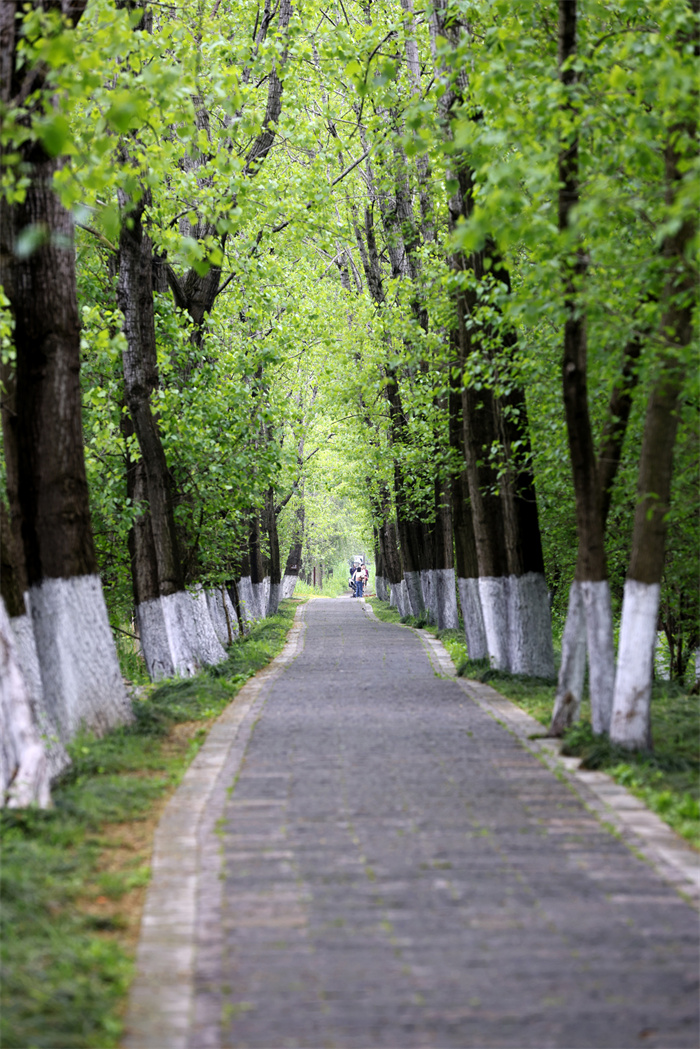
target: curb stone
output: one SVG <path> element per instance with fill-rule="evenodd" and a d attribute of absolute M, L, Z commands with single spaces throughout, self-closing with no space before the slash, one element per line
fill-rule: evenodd
<path fill-rule="evenodd" d="M 526 749 L 537 757 L 557 775 L 562 775 L 567 784 L 602 822 L 607 824 L 691 905 L 700 911 L 700 855 L 638 798 L 603 772 L 580 769 L 580 759 L 561 755 L 562 741 L 543 737 L 544 728 L 539 722 L 490 686 L 470 679 L 457 677 L 455 665 L 445 647 L 431 632 L 400 624 L 395 624 L 412 630 L 420 637 L 437 674 L 452 678 L 466 695 L 516 737 Z M 365 605 L 366 614 L 381 623 L 370 605 Z"/>
<path fill-rule="evenodd" d="M 193 984 L 197 937 L 198 902 L 201 898 L 201 879 L 220 893 L 220 853 L 204 848 L 204 823 L 215 825 L 219 812 L 210 811 L 226 798 L 226 787 L 234 780 L 259 713 L 265 701 L 268 688 L 304 647 L 304 605 L 299 605 L 282 652 L 245 684 L 227 708 L 215 721 L 205 741 L 167 805 L 156 830 L 151 865 L 152 876 L 147 893 L 136 960 L 136 971 L 130 993 L 121 1049 L 187 1049 L 194 1018 L 194 997 Z"/>

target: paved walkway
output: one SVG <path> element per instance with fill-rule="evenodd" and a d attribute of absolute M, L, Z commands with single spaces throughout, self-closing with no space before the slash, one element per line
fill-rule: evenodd
<path fill-rule="evenodd" d="M 509 1047 L 626 1049 L 633 1046 L 696 1047 L 698 1043 L 697 914 L 656 872 L 602 825 L 562 781 L 450 680 L 437 676 L 417 633 L 373 620 L 361 602 L 316 600 L 304 607 L 306 631 L 301 652 L 262 683 L 239 717 L 240 731 L 214 786 L 206 786 L 206 767 L 192 793 L 203 810 L 199 828 L 200 867 L 193 872 L 169 864 L 174 894 L 167 897 L 183 926 L 171 928 L 172 950 L 143 946 L 125 1046 L 141 1049 L 244 1049 Z M 187 918 L 177 907 L 177 878 L 187 881 L 197 944 L 188 952 Z M 146 924 L 160 920 L 152 908 Z"/>

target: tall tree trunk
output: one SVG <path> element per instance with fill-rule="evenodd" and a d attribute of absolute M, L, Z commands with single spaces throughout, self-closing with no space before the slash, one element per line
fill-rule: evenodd
<path fill-rule="evenodd" d="M 292 598 L 302 563 L 302 554 L 304 538 L 305 514 L 303 487 L 300 487 L 299 498 L 295 511 L 295 519 L 293 529 L 293 537 L 286 563 L 282 587 L 282 593 L 285 598 Z"/>
<path fill-rule="evenodd" d="M 611 732 L 611 740 L 630 749 L 651 748 L 650 708 L 653 661 L 669 511 L 674 448 L 679 416 L 679 404 L 687 366 L 684 354 L 693 345 L 693 310 L 697 300 L 697 277 L 688 255 L 697 230 L 697 215 L 686 215 L 679 228 L 664 238 L 662 253 L 666 266 L 662 331 L 665 344 L 647 407 L 639 473 L 631 557 L 624 593 Z M 666 198 L 670 209 L 674 204 L 690 159 L 697 159 L 696 117 L 698 102 L 697 79 L 688 104 L 688 117 L 670 128 L 665 154 Z M 700 51 L 699 0 L 690 5 L 694 15 L 693 42 L 696 61 Z M 687 43 L 687 32 L 678 33 L 677 46 Z M 693 144 L 681 152 L 683 140 Z"/>
<path fill-rule="evenodd" d="M 411 614 L 418 618 L 425 613 L 425 606 L 420 575 L 423 544 L 423 530 L 420 522 L 410 508 L 408 492 L 403 469 L 399 460 L 401 447 L 405 441 L 406 429 L 405 417 L 398 385 L 398 377 L 395 372 L 390 372 L 387 379 L 386 392 L 389 405 L 391 435 L 394 452 L 394 493 L 398 533 L 404 577 Z"/>
<path fill-rule="evenodd" d="M 446 482 L 435 478 L 435 524 L 433 534 L 433 571 L 432 586 L 434 593 L 434 603 L 436 608 L 438 629 L 459 629 L 456 582 L 454 564 L 454 552 L 450 486 Z"/>
<path fill-rule="evenodd" d="M 561 736 L 579 717 L 586 669 L 586 614 L 580 583 L 575 579 L 570 588 L 567 613 L 562 640 L 562 656 L 552 716 L 548 734 L 555 737 Z M 602 434 L 597 467 L 603 525 L 605 530 L 610 507 L 613 484 L 619 467 L 632 401 L 632 395 L 638 380 L 637 362 L 641 352 L 642 333 L 634 333 L 624 350 L 620 377 L 613 389 Z"/>
<path fill-rule="evenodd" d="M 509 570 L 509 602 L 510 662 L 513 673 L 550 679 L 555 674 L 550 605 L 545 573 L 529 427 L 528 410 L 524 391 L 519 386 L 511 385 L 506 392 L 500 394 L 497 402 L 499 434 L 505 465 L 501 488 L 503 498 L 506 548 Z M 511 293 L 510 271 L 501 258 L 494 243 L 489 239 L 487 249 L 491 262 L 491 272 Z M 503 324 L 497 334 L 507 360 L 514 360 L 518 350 L 518 339 L 515 330 Z"/>
<path fill-rule="evenodd" d="M 80 382 L 80 328 L 77 304 L 72 219 L 53 192 L 53 178 L 60 162 L 47 156 L 31 137 L 20 149 L 28 180 L 24 201 L 0 204 L 0 277 L 15 320 L 18 492 L 22 540 L 32 616 L 45 702 L 65 741 L 83 727 L 99 733 L 130 719 L 131 712 L 121 675 L 96 564 L 84 463 Z M 32 77 L 32 92 L 42 90 L 42 71 L 16 65 L 15 43 L 17 3 L 0 4 L 0 27 L 5 73 L 0 89 L 2 102 L 11 106 L 23 91 L 25 77 Z M 28 230 L 45 232 L 31 254 L 17 255 L 14 249 Z M 76 22 L 84 5 L 75 1 L 69 12 Z"/>
<path fill-rule="evenodd" d="M 396 608 L 402 617 L 411 614 L 411 607 L 408 596 L 407 587 L 403 572 L 398 540 L 398 531 L 396 523 L 391 519 L 386 519 L 380 528 L 380 542 L 382 546 L 384 564 L 390 591 L 389 597 L 391 606 Z"/>
<path fill-rule="evenodd" d="M 255 597 L 252 585 L 250 552 L 249 548 L 248 533 L 241 543 L 239 558 L 239 573 L 236 579 L 236 591 L 237 603 L 235 602 L 236 609 L 243 632 L 247 634 L 255 620 Z"/>
<path fill-rule="evenodd" d="M 210 664 L 224 661 L 225 653 L 216 636 L 204 601 L 186 591 L 179 553 L 174 513 L 171 479 L 157 422 L 151 407 L 151 396 L 158 383 L 152 280 L 152 248 L 150 239 L 143 229 L 144 210 L 150 200 L 147 191 L 135 206 L 122 196 L 121 203 L 126 213 L 120 236 L 117 299 L 124 318 L 125 347 L 122 355 L 126 401 L 140 448 L 148 498 L 150 533 L 147 521 L 138 522 L 131 537 L 135 555 L 132 564 L 142 575 L 133 587 L 139 595 L 136 610 L 144 655 L 150 676 L 154 679 L 179 674 L 192 675 L 202 663 Z M 146 563 L 154 554 L 158 594 L 154 593 L 153 567 Z"/>
<path fill-rule="evenodd" d="M 460 467 L 451 477 L 452 514 L 457 580 L 469 659 L 487 659 L 488 653 L 478 583 L 478 564 L 465 464 L 461 392 L 451 388 L 449 398 L 449 439 L 454 461 Z M 453 332 L 450 336 L 454 343 L 457 335 Z"/>
<path fill-rule="evenodd" d="M 281 597 L 281 572 L 279 542 L 277 526 L 277 516 L 275 512 L 274 491 L 270 486 L 266 496 L 266 507 L 267 529 L 269 548 L 269 567 L 270 590 L 266 612 L 267 616 L 276 615 Z"/>
<path fill-rule="evenodd" d="M 569 448 L 576 502 L 577 531 L 579 548 L 575 579 L 586 614 L 587 643 L 589 659 L 592 726 L 595 734 L 608 733 L 610 725 L 614 677 L 614 661 L 611 606 L 605 554 L 601 496 L 588 407 L 586 322 L 579 290 L 588 268 L 584 250 L 580 247 L 562 260 L 565 317 L 562 374 L 563 392 Z M 559 76 L 565 92 L 563 106 L 568 121 L 576 129 L 576 111 L 570 96 L 577 76 L 574 66 L 576 51 L 577 0 L 559 0 Z M 563 237 L 570 237 L 571 214 L 579 202 L 578 134 L 576 130 L 562 146 L 559 156 L 559 227 Z"/>
<path fill-rule="evenodd" d="M 265 579 L 262 549 L 262 533 L 260 517 L 260 511 L 254 511 L 251 517 L 251 522 L 249 534 L 249 547 L 251 582 L 252 583 L 254 616 L 255 620 L 264 618 L 266 611 Z"/>

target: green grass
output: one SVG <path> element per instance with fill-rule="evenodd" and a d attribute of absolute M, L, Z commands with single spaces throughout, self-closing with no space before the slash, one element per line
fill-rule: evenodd
<path fill-rule="evenodd" d="M 698 733 L 700 697 L 691 695 L 675 682 L 654 682 L 652 694 L 652 735 L 655 749 L 650 753 L 631 753 L 593 735 L 590 725 L 590 706 L 587 694 L 583 697 L 580 722 L 567 733 L 564 742 L 564 753 L 580 757 L 584 768 L 601 769 L 640 798 L 678 833 L 696 847 L 700 847 L 700 754 Z M 385 603 L 373 598 L 370 602 L 379 619 L 428 629 L 442 640 L 461 676 L 487 683 L 502 695 L 518 705 L 547 728 L 550 722 L 557 681 L 508 674 L 491 668 L 487 660 L 469 661 L 463 631 L 441 631 L 409 616 L 403 619 Z"/>
<path fill-rule="evenodd" d="M 94 914 L 78 903 L 99 896 L 113 902 L 149 880 L 148 867 L 104 871 L 100 865 L 110 828 L 149 819 L 155 803 L 175 787 L 206 736 L 207 723 L 219 715 L 250 676 L 266 665 L 281 649 L 294 616 L 294 602 L 284 602 L 278 615 L 265 620 L 229 649 L 228 661 L 191 679 L 165 682 L 134 703 L 135 722 L 100 739 L 82 735 L 70 745 L 72 764 L 53 789 L 53 810 L 4 810 L 0 816 L 2 841 L 0 957 L 2 961 L 0 1043 L 4 1049 L 75 1049 L 82 1047 L 109 1049 L 118 1044 L 122 1026 L 120 1015 L 132 973 L 132 959 L 118 935 L 124 923 L 119 913 Z M 201 723 L 201 730 L 177 748 L 168 744 L 170 731 L 181 722 Z"/>

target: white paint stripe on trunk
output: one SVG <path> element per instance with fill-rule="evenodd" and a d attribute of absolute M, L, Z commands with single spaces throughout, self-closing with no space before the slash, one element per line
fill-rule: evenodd
<path fill-rule="evenodd" d="M 607 734 L 610 729 L 614 689 L 615 669 L 612 614 L 609 585 L 607 581 L 592 582 L 587 580 L 580 583 L 586 614 L 586 625 L 589 665 L 589 685 L 591 700 L 591 723 L 595 734 Z"/>
<path fill-rule="evenodd" d="M 64 742 L 70 740 L 82 727 L 100 734 L 131 719 L 131 707 L 122 678 L 99 576 L 89 575 L 60 579 L 47 579 L 30 588 L 30 604 L 45 703 L 58 728 Z"/>
<path fill-rule="evenodd" d="M 281 597 L 281 584 L 273 584 L 271 583 L 268 597 L 267 616 L 272 616 L 276 614 L 278 610 Z"/>
<path fill-rule="evenodd" d="M 404 602 L 404 610 L 400 612 L 402 616 L 410 614 L 419 619 L 425 611 L 425 604 L 421 577 L 421 573 L 417 572 L 406 572 L 400 585 L 405 595 Z"/>
<path fill-rule="evenodd" d="M 488 659 L 488 652 L 481 605 L 478 580 L 474 578 L 460 578 L 458 582 L 460 602 L 464 624 L 468 655 L 470 659 Z"/>
<path fill-rule="evenodd" d="M 552 678 L 555 673 L 549 597 L 545 578 L 542 573 L 527 573 L 521 576 L 510 575 L 508 579 L 509 611 L 510 661 L 512 672 L 535 677 Z"/>
<path fill-rule="evenodd" d="M 298 579 L 298 575 L 290 574 L 285 574 L 282 581 L 282 595 L 284 599 L 292 598 Z"/>
<path fill-rule="evenodd" d="M 459 619 L 455 575 L 454 569 L 436 569 L 432 571 L 433 585 L 437 615 L 437 623 L 438 629 L 459 629 Z"/>
<path fill-rule="evenodd" d="M 251 576 L 241 577 L 238 582 L 239 600 L 241 611 L 241 615 L 244 626 L 249 627 L 255 620 L 255 597 Z"/>
<path fill-rule="evenodd" d="M 206 590 L 206 599 L 210 617 L 217 638 L 220 644 L 225 647 L 229 644 L 228 630 L 221 592 L 215 588 Z"/>
<path fill-rule="evenodd" d="M 660 594 L 660 585 L 643 583 L 628 579 L 625 583 L 620 631 L 618 658 L 610 736 L 612 741 L 628 748 L 643 749 L 650 747 L 650 711 L 653 659 Z"/>
<path fill-rule="evenodd" d="M 421 589 L 427 620 L 432 624 L 437 624 L 437 609 L 434 582 L 434 570 L 428 569 L 424 569 L 418 573 L 421 584 Z"/>
<path fill-rule="evenodd" d="M 554 736 L 559 736 L 579 718 L 581 700 L 584 682 L 587 650 L 585 607 L 580 583 L 574 580 L 570 586 L 567 615 L 562 640 L 562 656 L 552 717 L 549 731 Z"/>
<path fill-rule="evenodd" d="M 263 581 L 258 583 L 252 583 L 254 618 L 259 621 L 265 617 L 267 605 L 267 597 L 266 593 L 265 582 Z"/>
<path fill-rule="evenodd" d="M 29 614 L 11 618 L 10 623 L 15 641 L 17 658 L 27 689 L 33 719 L 37 727 L 47 757 L 49 778 L 53 782 L 70 764 L 70 758 L 61 740 L 58 727 L 48 711 L 44 699 L 40 668 L 32 621 Z"/>
<path fill-rule="evenodd" d="M 193 618 L 195 626 L 198 661 L 204 665 L 217 665 L 226 660 L 226 653 L 216 634 L 210 614 L 206 595 L 201 585 L 197 585 L 189 594 L 192 605 Z"/>
<path fill-rule="evenodd" d="M 489 658 L 492 666 L 497 669 L 510 670 L 509 655 L 508 592 L 508 577 L 479 577 L 479 591 Z"/>
<path fill-rule="evenodd" d="M 38 727 L 33 717 L 29 693 L 20 666 L 15 638 L 4 603 L 0 597 L 0 807 L 24 808 L 34 804 L 46 809 L 50 804 L 49 768 L 45 749 L 40 738 Z"/>
<path fill-rule="evenodd" d="M 148 673 L 152 681 L 173 677 L 175 673 L 169 640 L 160 597 L 142 603 L 136 607 L 136 617 L 142 650 Z"/>
<path fill-rule="evenodd" d="M 397 586 L 398 593 L 397 596 L 397 607 L 401 617 L 403 617 L 413 614 L 410 599 L 408 586 L 405 578 Z"/>
<path fill-rule="evenodd" d="M 192 677 L 200 667 L 198 656 L 197 636 L 192 597 L 185 591 L 179 591 L 173 594 L 161 597 L 161 606 L 169 644 L 174 674 L 178 676 Z"/>

